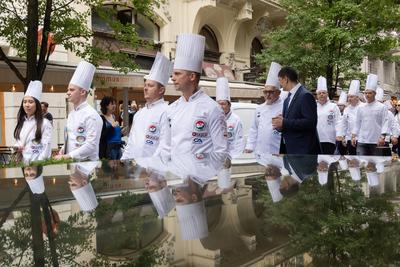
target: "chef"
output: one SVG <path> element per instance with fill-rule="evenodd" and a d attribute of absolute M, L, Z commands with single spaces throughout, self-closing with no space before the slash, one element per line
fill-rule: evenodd
<path fill-rule="evenodd" d="M 202 64 L 204 55 L 205 39 L 203 36 L 192 34 L 180 34 L 177 41 L 177 45 L 172 77 L 172 80 L 177 91 L 181 91 L 182 95 L 178 100 L 171 104 L 168 110 L 168 117 L 171 129 L 171 153 L 189 153 L 218 152 L 227 153 L 228 149 L 225 116 L 218 104 L 212 99 L 199 87 L 199 83 L 202 70 Z"/>
<path fill-rule="evenodd" d="M 16 151 L 20 152 L 25 163 L 38 160 L 44 160 L 51 157 L 52 124 L 47 119 L 43 118 L 40 102 L 42 94 L 42 83 L 39 81 L 31 81 L 24 96 L 18 113 L 17 122 L 14 132 L 14 137 L 16 140 L 14 147 Z"/>
<path fill-rule="evenodd" d="M 165 87 L 168 83 L 171 71 L 172 64 L 165 56 L 158 52 L 149 74 L 145 76 L 144 97 L 146 100 L 146 105 L 135 114 L 127 145 L 121 158 L 121 160 L 132 159 L 137 152 L 141 152 L 138 154 L 149 156 L 162 153 L 168 154 L 170 147 L 170 129 L 166 111 L 168 107 L 168 103 L 164 101 Z"/>
<path fill-rule="evenodd" d="M 346 155 L 347 153 L 347 146 L 344 136 L 343 138 L 343 134 L 340 134 L 341 128 L 343 124 L 344 116 L 344 110 L 346 106 L 347 102 L 347 93 L 343 91 L 342 91 L 338 100 L 337 105 L 340 111 L 341 116 L 338 122 L 339 123 L 338 127 L 339 127 L 337 132 L 336 135 L 337 136 L 336 141 L 336 146 L 338 150 L 340 155 Z"/>
<path fill-rule="evenodd" d="M 85 61 L 81 61 L 78 65 L 70 82 L 68 87 L 67 94 L 68 101 L 73 104 L 74 109 L 69 113 L 65 133 L 65 143 L 56 158 L 83 160 L 98 160 L 99 143 L 103 122 L 97 111 L 86 102 L 95 71 L 95 66 Z"/>
<path fill-rule="evenodd" d="M 358 109 L 363 103 L 359 101 L 359 96 L 360 80 L 352 80 L 349 87 L 348 95 L 348 99 L 349 105 L 345 109 L 341 121 L 340 120 L 339 132 L 337 135 L 342 137 L 342 141 L 346 143 L 347 154 L 352 155 L 356 155 L 356 146 L 353 146 L 351 140 L 351 131 L 355 125 L 356 114 Z"/>
<path fill-rule="evenodd" d="M 336 145 L 336 140 L 341 141 L 340 137 L 337 138 L 337 134 L 336 133 L 338 129 L 341 115 L 338 106 L 334 103 L 328 101 L 328 96 L 327 83 L 326 78 L 321 76 L 318 78 L 317 91 L 316 89 L 317 97 L 317 107 L 318 121 L 317 126 L 318 134 L 321 146 L 322 154 L 328 154 L 333 155 L 335 151 Z"/>
<path fill-rule="evenodd" d="M 249 131 L 248 139 L 246 144 L 245 153 L 252 153 L 253 151 L 257 154 L 279 154 L 280 143 L 281 139 L 281 133 L 272 127 L 272 119 L 282 113 L 284 99 L 280 97 L 280 86 L 278 74 L 282 66 L 272 61 L 263 92 L 265 100 L 265 102 L 257 107 L 252 125 Z"/>
<path fill-rule="evenodd" d="M 385 105 L 375 100 L 376 91 L 378 86 L 378 76 L 374 74 L 369 74 L 366 83 L 366 88 L 364 93 L 366 100 L 366 104 L 358 108 L 356 118 L 355 125 L 352 129 L 352 143 L 355 147 L 357 143 L 357 155 L 376 155 L 376 146 L 383 146 L 385 143 L 385 139 L 388 132 L 387 117 L 387 109 Z"/>
<path fill-rule="evenodd" d="M 228 79 L 224 77 L 221 77 L 216 80 L 216 100 L 224 112 L 226 117 L 227 130 L 228 144 L 228 150 L 231 157 L 234 158 L 239 156 L 243 153 L 245 142 L 243 135 L 243 126 L 239 116 L 233 113 L 231 109 L 230 88 L 229 89 Z"/>

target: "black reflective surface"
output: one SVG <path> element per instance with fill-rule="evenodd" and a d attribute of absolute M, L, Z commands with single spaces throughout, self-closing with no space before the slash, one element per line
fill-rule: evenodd
<path fill-rule="evenodd" d="M 285 266 L 396 266 L 400 264 L 400 250 L 399 193 L 400 165 L 398 160 L 389 157 L 262 155 L 231 160 L 220 154 L 198 154 L 167 157 L 137 158 L 133 161 L 110 161 L 0 169 L 0 266 L 211 266 L 273 266 L 281 264 Z"/>

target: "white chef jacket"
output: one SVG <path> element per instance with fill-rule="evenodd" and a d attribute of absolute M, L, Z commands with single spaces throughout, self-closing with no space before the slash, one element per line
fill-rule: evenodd
<path fill-rule="evenodd" d="M 24 162 L 27 162 L 47 159 L 51 157 L 51 150 L 52 132 L 53 128 L 51 124 L 48 120 L 44 118 L 41 131 L 42 135 L 41 139 L 39 143 L 35 141 L 34 142 L 37 124 L 35 117 L 31 116 L 30 118 L 25 117 L 25 120 L 20 133 L 20 138 L 16 142 L 15 146 L 23 146 L 24 148 L 22 152 Z"/>
<path fill-rule="evenodd" d="M 317 110 L 318 118 L 317 129 L 320 142 L 326 142 L 336 144 L 336 132 L 339 128 L 341 116 L 338 106 L 334 103 L 328 101 L 322 105 L 317 101 Z"/>
<path fill-rule="evenodd" d="M 132 159 L 139 155 L 148 157 L 153 155 L 157 155 L 161 153 L 169 154 L 170 144 L 170 129 L 166 111 L 168 107 L 168 103 L 162 98 L 150 104 L 147 104 L 135 114 L 129 136 L 128 143 L 124 150 L 121 160 Z"/>
<path fill-rule="evenodd" d="M 375 100 L 374 102 L 363 105 L 358 108 L 356 117 L 355 126 L 352 130 L 352 132 L 357 138 L 359 143 L 370 144 L 377 144 L 381 134 L 387 134 L 388 130 L 387 107 L 383 104 Z"/>
<path fill-rule="evenodd" d="M 183 96 L 169 106 L 167 114 L 171 129 L 171 154 L 186 153 L 206 153 L 215 152 L 228 153 L 228 149 L 225 116 L 222 110 L 217 103 L 213 100 L 200 89 L 187 100 Z"/>
<path fill-rule="evenodd" d="M 234 158 L 240 156 L 243 152 L 245 144 L 245 141 L 243 135 L 243 126 L 239 116 L 238 116 L 231 111 L 226 115 L 227 130 L 228 144 L 228 150 L 231 157 Z"/>
<path fill-rule="evenodd" d="M 390 136 L 399 137 L 400 126 L 396 119 L 395 118 L 394 114 L 389 110 L 388 111 L 387 117 L 388 119 L 388 134 L 385 139 L 385 142 L 390 142 Z"/>
<path fill-rule="evenodd" d="M 92 107 L 85 101 L 72 111 L 68 115 L 66 130 L 68 138 L 67 143 L 67 151 L 64 150 L 68 155 L 74 159 L 83 160 L 98 160 L 99 143 L 103 124 L 103 122 L 100 116 L 94 108 Z M 65 148 L 65 144 L 63 148 Z"/>
<path fill-rule="evenodd" d="M 280 98 L 269 106 L 265 103 L 257 106 L 253 123 L 249 131 L 248 139 L 246 145 L 246 149 L 253 150 L 257 154 L 279 154 L 280 143 L 281 139 L 281 133 L 275 129 L 272 128 L 272 118 L 277 116 L 282 113 L 284 100 Z"/>
<path fill-rule="evenodd" d="M 346 140 L 351 140 L 352 136 L 352 130 L 355 126 L 356 116 L 358 108 L 365 104 L 360 102 L 355 106 L 350 105 L 345 108 L 341 119 L 339 128 L 339 132 L 336 136 L 345 136 Z"/>

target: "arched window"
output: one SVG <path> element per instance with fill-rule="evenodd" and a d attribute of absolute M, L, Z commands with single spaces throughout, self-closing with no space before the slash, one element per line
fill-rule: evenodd
<path fill-rule="evenodd" d="M 221 54 L 219 51 L 219 48 L 218 41 L 215 34 L 209 26 L 205 25 L 200 31 L 199 34 L 205 37 L 205 51 L 204 60 L 210 62 L 219 63 L 219 59 Z"/>
<path fill-rule="evenodd" d="M 246 81 L 255 82 L 258 77 L 263 71 L 265 69 L 256 62 L 256 55 L 261 53 L 263 48 L 262 44 L 258 38 L 254 38 L 251 45 L 250 56 L 250 67 L 251 69 L 250 73 L 246 73 L 244 77 L 245 82 Z"/>

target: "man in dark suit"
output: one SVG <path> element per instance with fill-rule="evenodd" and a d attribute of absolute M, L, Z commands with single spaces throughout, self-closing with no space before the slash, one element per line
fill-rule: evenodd
<path fill-rule="evenodd" d="M 320 146 L 317 131 L 317 106 L 314 96 L 303 86 L 298 81 L 298 76 L 296 71 L 290 67 L 285 67 L 280 70 L 278 75 L 280 83 L 284 91 L 288 91 L 289 93 L 287 98 L 285 99 L 283 107 L 283 115 L 280 115 L 272 119 L 273 128 L 274 128 L 282 132 L 282 136 L 281 140 L 280 149 L 280 154 L 316 154 L 320 153 Z"/>

